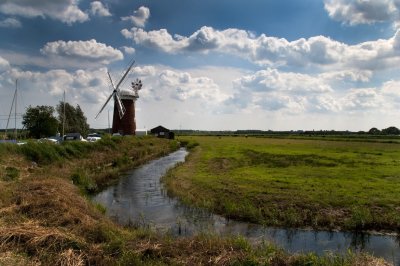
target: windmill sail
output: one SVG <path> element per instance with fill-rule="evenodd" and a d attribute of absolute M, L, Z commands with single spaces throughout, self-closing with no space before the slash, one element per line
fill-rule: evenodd
<path fill-rule="evenodd" d="M 125 108 L 120 98 L 118 93 L 116 91 L 114 94 L 115 105 L 116 104 L 118 111 L 120 119 L 122 119 L 122 118 L 125 113 Z"/>
<path fill-rule="evenodd" d="M 100 110 L 96 116 L 95 119 L 97 119 L 97 118 L 104 109 L 114 94 L 113 92 L 108 98 L 105 103 Z"/>
<path fill-rule="evenodd" d="M 127 69 L 115 87 L 113 81 L 109 72 L 107 72 L 109 79 L 111 85 L 113 89 L 113 91 L 109 97 L 96 116 L 95 119 L 98 117 L 113 96 L 114 102 L 116 106 L 119 114 L 119 118 L 122 119 L 126 111 L 124 106 L 120 98 L 119 89 L 119 87 L 122 83 L 128 74 L 135 62 L 133 59 L 132 61 Z"/>

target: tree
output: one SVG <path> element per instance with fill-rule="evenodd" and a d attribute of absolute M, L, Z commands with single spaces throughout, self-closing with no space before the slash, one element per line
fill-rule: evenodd
<path fill-rule="evenodd" d="M 369 134 L 376 135 L 380 134 L 382 132 L 380 130 L 374 127 L 372 128 L 368 131 Z"/>
<path fill-rule="evenodd" d="M 65 132 L 72 133 L 79 133 L 85 137 L 86 137 L 89 131 L 89 126 L 87 122 L 87 119 L 79 105 L 74 107 L 65 101 L 65 123 L 64 128 Z M 64 102 L 60 101 L 56 108 L 58 114 L 59 124 L 60 124 L 59 128 L 61 129 L 63 128 L 64 114 Z"/>
<path fill-rule="evenodd" d="M 389 127 L 384 129 L 382 129 L 382 133 L 388 135 L 400 135 L 400 130 L 397 128 L 393 126 Z"/>
<path fill-rule="evenodd" d="M 29 106 L 26 111 L 27 112 L 23 115 L 23 119 L 22 123 L 29 131 L 30 136 L 37 138 L 47 137 L 57 134 L 58 122 L 56 118 L 53 114 L 55 109 L 51 106 L 37 106 L 35 107 Z"/>

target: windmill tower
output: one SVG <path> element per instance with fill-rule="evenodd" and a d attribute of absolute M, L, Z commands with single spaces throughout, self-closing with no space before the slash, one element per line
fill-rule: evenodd
<path fill-rule="evenodd" d="M 123 75 L 115 87 L 110 74 L 108 71 L 109 80 L 113 90 L 105 103 L 99 112 L 96 116 L 96 118 L 98 117 L 112 97 L 114 100 L 114 107 L 112 129 L 112 133 L 119 133 L 122 135 L 135 135 L 136 128 L 135 113 L 135 102 L 139 97 L 138 92 L 142 87 L 142 82 L 136 78 L 136 81 L 131 83 L 131 88 L 127 89 L 119 89 L 122 83 L 128 74 L 132 67 L 135 61 L 133 61 Z"/>

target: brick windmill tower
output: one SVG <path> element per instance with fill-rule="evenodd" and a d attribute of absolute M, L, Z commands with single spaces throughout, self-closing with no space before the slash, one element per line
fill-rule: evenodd
<path fill-rule="evenodd" d="M 113 123 L 112 124 L 112 133 L 119 133 L 122 135 L 135 135 L 136 128 L 135 113 L 135 102 L 139 97 L 138 92 L 142 87 L 142 82 L 136 78 L 136 81 L 131 83 L 131 88 L 127 89 L 119 89 L 122 83 L 128 74 L 132 67 L 135 61 L 133 61 L 123 75 L 115 87 L 111 77 L 108 71 L 109 80 L 113 90 L 113 91 L 99 112 L 96 116 L 96 120 L 112 97 L 114 100 Z"/>

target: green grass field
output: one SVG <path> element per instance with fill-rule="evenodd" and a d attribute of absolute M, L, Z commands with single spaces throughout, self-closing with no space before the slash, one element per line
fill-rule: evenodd
<path fill-rule="evenodd" d="M 400 227 L 400 145 L 396 143 L 383 143 L 379 141 L 345 141 L 294 139 L 227 137 L 181 137 L 181 140 L 200 143 L 192 151 L 185 163 L 174 169 L 164 179 L 170 191 L 188 203 L 207 208 L 231 218 L 235 218 L 273 226 L 308 227 L 329 229 L 398 231 Z"/>

